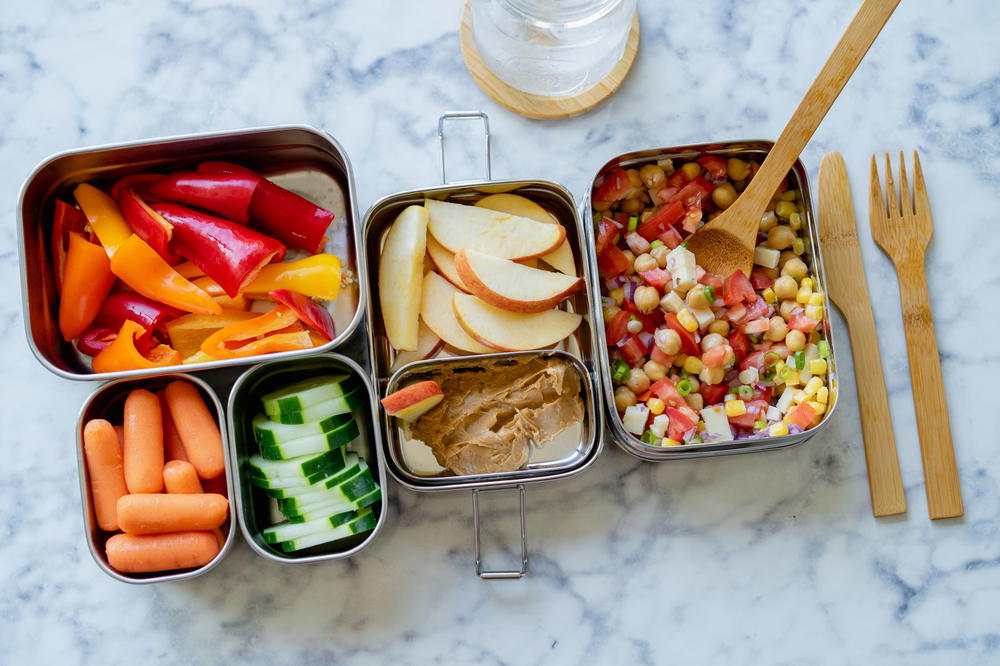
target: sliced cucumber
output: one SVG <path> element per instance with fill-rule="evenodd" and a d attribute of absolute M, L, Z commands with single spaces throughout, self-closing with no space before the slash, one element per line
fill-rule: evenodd
<path fill-rule="evenodd" d="M 299 493 L 327 486 L 322 485 L 336 479 L 343 478 L 343 470 L 347 467 L 346 456 L 342 447 L 326 453 L 333 455 L 323 466 L 308 473 L 296 473 L 282 474 L 272 471 L 265 472 L 258 466 L 260 462 L 271 463 L 275 461 L 266 461 L 256 455 L 252 460 L 254 464 L 247 463 L 249 481 L 255 485 L 267 489 L 281 489 L 292 490 L 297 489 Z"/>
<path fill-rule="evenodd" d="M 367 397 L 362 386 L 356 386 L 343 395 L 318 403 L 310 405 L 299 411 L 289 411 L 278 413 L 267 412 L 268 418 L 281 424 L 304 424 L 340 414 L 348 413 L 363 405 Z"/>
<path fill-rule="evenodd" d="M 357 518 L 359 514 L 353 509 L 333 515 L 331 515 L 312 521 L 295 524 L 287 523 L 282 523 L 265 528 L 262 532 L 262 537 L 266 543 L 277 543 L 283 541 L 287 541 L 330 529 L 339 527 Z"/>
<path fill-rule="evenodd" d="M 265 491 L 268 495 L 278 500 L 300 498 L 309 503 L 317 503 L 321 498 L 325 503 L 330 501 L 331 495 L 326 483 L 336 486 L 340 482 L 354 477 L 360 471 L 367 468 L 367 464 L 355 453 L 346 453 L 345 458 L 345 464 L 344 468 L 335 472 L 329 476 L 314 484 L 301 484 L 281 487 L 276 485 Z"/>
<path fill-rule="evenodd" d="M 361 435 L 358 426 L 351 414 L 341 414 L 321 421 L 300 425 L 285 425 L 268 420 L 262 413 L 253 420 L 254 435 L 260 447 L 261 455 L 268 460 L 284 460 L 300 456 L 321 453 L 344 445 Z M 312 430 L 320 422 L 330 429 L 320 432 L 316 432 L 300 437 L 285 437 L 282 430 L 300 429 L 300 431 Z"/>
<path fill-rule="evenodd" d="M 338 448 L 317 454 L 301 456 L 281 461 L 268 460 L 259 455 L 252 456 L 248 462 L 250 473 L 265 479 L 280 478 L 296 479 L 302 477 L 309 477 L 321 473 L 342 469 L 346 461 L 346 457 L 343 449 Z"/>
<path fill-rule="evenodd" d="M 344 385 L 350 377 L 346 375 L 334 375 L 310 378 L 290 385 L 262 396 L 262 401 L 266 414 L 275 415 L 290 412 L 302 411 L 308 407 L 342 396 L 346 393 Z"/>
<path fill-rule="evenodd" d="M 355 511 L 370 506 L 381 499 L 381 492 L 380 488 L 376 488 L 366 495 L 354 501 L 343 500 L 323 505 L 312 505 L 302 508 L 297 511 L 290 511 L 285 514 L 291 523 L 301 523 L 319 519 L 345 511 Z"/>
<path fill-rule="evenodd" d="M 376 522 L 376 518 L 370 508 L 359 511 L 355 519 L 336 527 L 332 527 L 304 536 L 277 543 L 284 552 L 291 552 L 334 541 L 374 529 Z"/>

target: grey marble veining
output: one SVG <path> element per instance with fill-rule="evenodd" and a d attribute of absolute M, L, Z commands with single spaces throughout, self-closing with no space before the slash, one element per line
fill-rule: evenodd
<path fill-rule="evenodd" d="M 491 115 L 495 178 L 541 177 L 561 182 L 581 197 L 595 169 L 621 151 L 712 140 L 776 137 L 859 3 L 851 1 L 665 3 L 641 0 L 642 46 L 633 71 L 616 97 L 588 115 L 560 122 L 531 121 L 510 114 L 486 98 L 463 69 L 457 35 L 461 2 L 217 2 L 37 1 L 5 4 L 0 11 L 0 251 L 4 463 L 0 468 L 0 663 L 355 663 L 680 663 L 983 664 L 1000 662 L 1000 501 L 997 421 L 999 357 L 995 343 L 1000 267 L 995 205 L 1000 193 L 1000 60 L 993 49 L 1000 9 L 992 2 L 903 2 L 803 154 L 812 178 L 823 152 L 839 149 L 849 166 L 909 506 L 908 516 L 875 521 L 871 516 L 847 337 L 837 337 L 844 391 L 833 423 L 820 435 L 786 452 L 655 465 L 640 463 L 610 446 L 591 471 L 569 480 L 528 488 L 531 576 L 517 583 L 481 583 L 472 572 L 471 502 L 468 494 L 416 495 L 395 487 L 391 521 L 372 547 L 349 562 L 287 568 L 262 560 L 241 542 L 218 568 L 195 581 L 142 587 L 119 584 L 96 569 L 83 540 L 72 430 L 76 412 L 92 385 L 62 381 L 44 371 L 28 352 L 21 323 L 14 207 L 20 183 L 37 161 L 56 150 L 150 136 L 300 121 L 325 128 L 342 141 L 353 161 L 362 211 L 384 194 L 438 182 L 436 118 L 444 110 L 481 107 Z M 927 266 L 966 507 L 964 520 L 928 521 L 894 271 L 870 239 L 867 224 L 867 161 L 873 152 L 920 149 L 937 226 Z M 516 560 L 510 498 L 489 498 L 501 510 L 485 527 L 493 565 Z"/>

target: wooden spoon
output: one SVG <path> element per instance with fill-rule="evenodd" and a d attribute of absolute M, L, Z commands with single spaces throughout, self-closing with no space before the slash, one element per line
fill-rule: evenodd
<path fill-rule="evenodd" d="M 898 4 L 900 0 L 865 0 L 764 161 L 746 189 L 729 208 L 690 237 L 688 248 L 695 254 L 698 264 L 708 271 L 724 277 L 739 269 L 749 276 L 752 267 L 759 223 L 778 186 L 790 169 Z"/>

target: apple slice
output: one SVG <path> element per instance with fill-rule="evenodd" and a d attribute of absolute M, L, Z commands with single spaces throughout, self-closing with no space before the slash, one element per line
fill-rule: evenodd
<path fill-rule="evenodd" d="M 470 292 L 491 305 L 511 312 L 528 313 L 538 313 L 552 308 L 570 294 L 583 286 L 583 279 L 569 276 L 555 272 L 533 268 L 470 249 L 464 249 L 455 255 L 455 263 L 459 276 Z"/>
<path fill-rule="evenodd" d="M 394 416 L 411 424 L 442 401 L 444 396 L 441 388 L 437 382 L 432 380 L 426 380 L 408 386 L 396 391 L 382 399 L 381 403 L 389 415 Z"/>
<path fill-rule="evenodd" d="M 413 350 L 400 351 L 396 355 L 390 370 L 392 372 L 405 365 L 412 362 L 432 357 L 436 353 L 442 348 L 444 344 L 440 337 L 429 328 L 422 319 L 419 323 L 417 349 Z"/>
<path fill-rule="evenodd" d="M 519 195 L 508 193 L 501 193 L 486 196 L 474 204 L 479 207 L 532 219 L 539 222 L 554 224 L 560 224 L 554 215 L 532 200 Z M 564 240 L 554 251 L 541 257 L 543 261 L 562 273 L 575 277 L 577 274 L 572 251 L 568 240 Z"/>
<path fill-rule="evenodd" d="M 463 283 L 458 273 L 455 265 L 454 254 L 442 246 L 432 235 L 428 235 L 427 240 L 427 252 L 431 259 L 433 265 L 439 273 L 449 280 L 453 284 L 460 289 L 467 292 L 469 291 Z"/>
<path fill-rule="evenodd" d="M 381 311 L 387 335 L 391 345 L 398 350 L 413 350 L 417 349 L 421 291 L 421 276 L 425 254 L 426 234 L 429 217 L 427 209 L 414 205 L 404 209 L 392 224 L 386 234 L 380 257 L 378 274 Z"/>
<path fill-rule="evenodd" d="M 485 346 L 472 338 L 460 324 L 456 318 L 453 306 L 453 295 L 463 293 L 448 281 L 435 272 L 429 272 L 424 276 L 422 295 L 420 299 L 421 306 L 420 315 L 429 328 L 446 343 L 465 352 L 478 353 L 491 353 L 495 350 Z"/>
<path fill-rule="evenodd" d="M 453 300 L 455 314 L 462 327 L 472 336 L 481 342 L 501 351 L 523 351 L 550 347 L 574 332 L 582 320 L 581 315 L 554 309 L 535 314 L 515 313 L 497 308 L 472 295 L 463 294 L 456 291 Z"/>
<path fill-rule="evenodd" d="M 431 212 L 428 229 L 444 248 L 453 253 L 464 248 L 469 248 L 516 261 L 545 255 L 557 248 L 565 238 L 565 231 L 561 225 L 547 224 L 530 219 L 477 207 L 425 199 L 425 207 Z"/>

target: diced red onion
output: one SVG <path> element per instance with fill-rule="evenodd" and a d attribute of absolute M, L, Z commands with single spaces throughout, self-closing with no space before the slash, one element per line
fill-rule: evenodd
<path fill-rule="evenodd" d="M 625 335 L 622 339 L 618 341 L 615 345 L 620 348 L 623 347 L 626 342 L 629 338 L 630 337 L 629 335 Z"/>
<path fill-rule="evenodd" d="M 799 434 L 803 432 L 802 428 L 796 424 L 791 424 L 788 426 L 789 434 Z"/>
<path fill-rule="evenodd" d="M 726 372 L 724 376 L 723 383 L 729 384 L 735 380 L 737 382 L 737 386 L 739 384 L 738 379 L 739 372 L 736 370 L 731 370 Z"/>
<path fill-rule="evenodd" d="M 644 346 L 645 350 L 645 353 L 648 353 L 651 348 L 654 338 L 653 334 L 643 331 L 638 334 L 638 337 Z"/>
<path fill-rule="evenodd" d="M 760 407 L 755 405 L 751 405 L 747 407 L 747 413 L 757 416 L 761 411 Z"/>
<path fill-rule="evenodd" d="M 624 296 L 625 300 L 629 302 L 633 302 L 633 298 L 637 287 L 637 283 L 632 281 L 628 281 L 624 283 Z"/>
<path fill-rule="evenodd" d="M 640 255 L 649 251 L 650 247 L 650 243 L 643 237 L 634 231 L 625 236 L 625 242 L 636 255 Z"/>
<path fill-rule="evenodd" d="M 697 431 L 697 427 L 693 427 L 685 432 L 682 437 L 683 441 L 688 442 L 694 437 Z"/>

